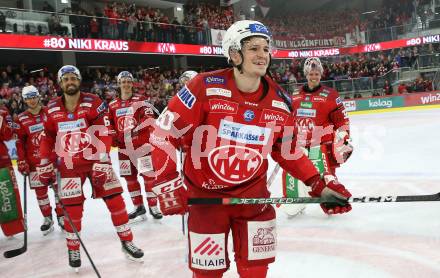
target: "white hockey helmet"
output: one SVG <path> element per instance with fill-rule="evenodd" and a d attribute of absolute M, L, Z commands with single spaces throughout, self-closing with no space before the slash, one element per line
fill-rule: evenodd
<path fill-rule="evenodd" d="M 304 67 L 303 71 L 305 76 L 309 75 L 307 74 L 313 69 L 315 69 L 319 71 L 322 76 L 323 72 L 323 67 L 318 57 L 310 57 L 305 60 Z"/>
<path fill-rule="evenodd" d="M 22 92 L 22 97 L 24 100 L 32 98 L 39 97 L 40 95 L 38 90 L 35 86 L 31 85 L 23 87 Z"/>
<path fill-rule="evenodd" d="M 255 36 L 260 36 L 266 38 L 270 47 L 272 42 L 272 36 L 268 28 L 263 24 L 261 22 L 249 20 L 242 20 L 236 22 L 229 27 L 226 32 L 222 41 L 222 50 L 223 54 L 229 61 L 230 57 L 229 52 L 231 48 L 238 51 L 241 50 L 242 45 L 242 41 L 247 38 Z"/>
<path fill-rule="evenodd" d="M 195 77 L 198 73 L 195 71 L 190 70 L 186 71 L 180 76 L 179 81 L 180 84 L 184 84 L 184 82 L 186 82 L 190 80 Z"/>
<path fill-rule="evenodd" d="M 61 67 L 58 72 L 57 77 L 59 83 L 61 82 L 61 78 L 66 74 L 68 73 L 72 73 L 76 75 L 79 80 L 83 80 L 82 79 L 80 72 L 77 67 L 76 67 L 72 65 L 66 65 L 62 67 Z"/>
<path fill-rule="evenodd" d="M 120 83 L 123 77 L 124 78 L 129 78 L 132 82 L 134 79 L 133 75 L 130 72 L 126 71 L 122 71 L 118 74 L 117 79 L 117 83 Z"/>

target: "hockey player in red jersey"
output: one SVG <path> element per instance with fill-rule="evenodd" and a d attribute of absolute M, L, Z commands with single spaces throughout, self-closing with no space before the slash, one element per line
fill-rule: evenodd
<path fill-rule="evenodd" d="M 270 205 L 239 205 L 233 206 L 207 205 L 187 206 L 187 198 L 200 197 L 205 198 L 232 197 L 265 198 L 270 196 L 267 186 L 268 154 L 293 176 L 302 180 L 311 187 L 313 196 L 334 196 L 344 200 L 352 195 L 329 172 L 323 180 L 313 165 L 303 153 L 293 148 L 293 123 L 289 100 L 282 90 L 266 73 L 270 63 L 272 38 L 267 28 L 259 22 L 245 20 L 234 23 L 227 31 L 222 42 L 223 53 L 234 68 L 198 74 L 170 100 L 167 108 L 158 119 L 150 141 L 153 145 L 153 164 L 158 177 L 153 191 L 157 192 L 163 215 L 181 214 L 188 210 L 189 267 L 193 272 L 193 277 L 221 277 L 230 265 L 227 245 L 228 235 L 231 230 L 238 274 L 244 278 L 265 278 L 269 264 L 275 260 L 276 244 L 276 232 L 275 209 Z M 185 158 L 183 175 L 186 189 L 176 169 L 176 159 L 175 148 L 177 144 L 189 145 L 189 150 Z M 343 210 L 348 204 L 332 207 Z"/>
<path fill-rule="evenodd" d="M 83 192 L 83 185 L 88 177 L 93 188 L 93 198 L 102 198 L 111 214 L 111 218 L 121 242 L 123 251 L 129 258 L 136 259 L 143 257 L 143 252 L 132 243 L 133 236 L 128 223 L 128 217 L 124 201 L 121 195 L 123 189 L 112 168 L 109 155 L 112 142 L 111 133 L 112 127 L 107 104 L 101 100 L 96 95 L 80 92 L 81 74 L 75 66 L 65 65 L 58 72 L 58 81 L 64 94 L 50 101 L 47 106 L 47 117 L 44 123 L 44 131 L 41 141 L 41 161 L 37 169 L 40 181 L 45 185 L 52 185 L 57 181 L 60 199 L 77 230 L 81 232 L 81 223 L 83 212 L 83 205 L 85 198 Z M 80 243 L 69 222 L 65 221 L 66 236 L 70 267 L 77 268 L 81 265 L 80 252 Z M 54 148 L 58 159 L 53 160 L 51 155 Z"/>
<path fill-rule="evenodd" d="M 335 175 L 335 169 L 341 164 L 347 161 L 354 149 L 350 143 L 349 120 L 338 92 L 332 88 L 324 86 L 320 83 L 321 77 L 323 73 L 323 68 L 319 58 L 314 57 L 307 58 L 304 64 L 304 74 L 307 78 L 307 82 L 300 90 L 298 94 L 292 97 L 292 111 L 295 117 L 295 122 L 298 138 L 298 144 L 302 146 L 309 157 L 321 173 L 329 172 Z M 285 171 L 283 175 L 284 183 L 284 194 L 288 197 L 303 197 L 307 194 L 305 185 L 299 181 L 289 176 Z M 303 205 L 293 205 L 291 206 L 283 206 L 284 210 L 290 215 L 295 215 L 306 207 Z M 340 213 L 340 211 L 328 210 L 323 206 L 324 212 L 328 214 Z"/>
<path fill-rule="evenodd" d="M 156 219 L 161 219 L 162 215 L 157 206 L 157 197 L 151 190 L 155 179 L 154 172 L 152 171 L 150 150 L 143 151 L 139 149 L 143 143 L 140 139 L 148 141 L 149 134 L 149 130 L 142 132 L 133 130 L 145 120 L 154 118 L 154 112 L 150 103 L 142 96 L 135 96 L 133 92 L 133 75 L 127 71 L 122 71 L 117 77 L 117 81 L 120 89 L 119 96 L 110 102 L 109 106 L 111 118 L 114 123 L 114 127 L 116 132 L 114 141 L 119 149 L 118 153 L 120 174 L 127 182 L 127 187 L 135 209 L 129 216 L 130 221 L 137 218 L 144 219 L 146 211 L 143 202 L 141 190 L 141 186 L 138 180 L 138 171 L 143 178 L 150 214 Z"/>
<path fill-rule="evenodd" d="M 36 195 L 41 212 L 44 218 L 44 222 L 40 228 L 44 236 L 53 231 L 52 209 L 48 195 L 48 186 L 41 183 L 38 178 L 36 167 L 40 162 L 40 141 L 44 127 L 43 122 L 45 115 L 44 109 L 40 103 L 40 95 L 38 89 L 32 85 L 22 88 L 22 97 L 27 106 L 27 110 L 20 114 L 16 123 L 16 127 L 17 139 L 16 144 L 18 160 L 17 161 L 17 168 L 21 174 L 30 176 L 30 188 L 35 190 Z M 56 212 L 58 223 L 61 229 L 64 230 L 64 219 L 63 212 L 57 201 Z"/>
<path fill-rule="evenodd" d="M 25 231 L 25 228 L 19 190 L 17 182 L 8 151 L 5 142 L 11 140 L 14 136 L 12 119 L 7 108 L 3 106 L 0 106 L 0 192 L 0 226 L 5 236 L 11 236 Z"/>

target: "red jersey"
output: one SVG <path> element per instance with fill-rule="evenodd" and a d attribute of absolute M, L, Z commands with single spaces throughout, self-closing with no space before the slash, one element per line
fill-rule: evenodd
<path fill-rule="evenodd" d="M 0 107 L 0 119 L 2 120 L 0 123 L 0 168 L 6 167 L 11 165 L 11 162 L 7 147 L 5 143 L 3 142 L 13 139 L 14 135 L 14 133 L 12 127 L 12 118 L 9 113 L 8 109 L 5 107 Z"/>
<path fill-rule="evenodd" d="M 137 147 L 141 144 L 149 141 L 149 132 L 132 134 L 132 130 L 148 118 L 154 118 L 154 113 L 149 102 L 142 96 L 133 96 L 129 100 L 124 100 L 118 97 L 109 103 L 109 108 L 110 114 L 114 127 L 116 133 L 115 136 L 117 144 L 116 145 L 120 148 L 125 148 L 125 143 L 124 136 L 130 135 L 129 137 L 133 142 L 133 146 Z"/>
<path fill-rule="evenodd" d="M 40 154 L 40 147 L 41 137 L 44 129 L 44 125 L 43 120 L 45 116 L 44 108 L 42 107 L 39 113 L 35 115 L 28 111 L 26 111 L 18 115 L 18 118 L 16 122 L 16 129 L 17 137 L 16 146 L 17 150 L 18 160 L 25 160 L 29 165 L 33 169 L 38 163 L 39 165 L 41 159 Z"/>
<path fill-rule="evenodd" d="M 319 86 L 313 90 L 309 90 L 305 84 L 300 90 L 299 94 L 292 96 L 292 108 L 295 119 L 295 123 L 298 134 L 299 145 L 308 147 L 312 145 L 316 146 L 325 143 L 333 143 L 334 131 L 340 128 L 344 128 L 347 132 L 349 128 L 349 120 L 341 99 L 337 91 L 331 88 L 324 86 Z"/>
<path fill-rule="evenodd" d="M 57 156 L 57 166 L 81 172 L 90 170 L 94 162 L 107 158 L 111 147 L 112 139 L 110 133 L 112 128 L 107 104 L 95 95 L 81 92 L 76 108 L 73 112 L 67 111 L 64 104 L 64 96 L 58 97 L 50 101 L 47 106 L 47 116 L 44 122 L 44 133 L 42 137 L 40 150 L 42 159 L 50 159 L 52 151 L 54 148 Z"/>
<path fill-rule="evenodd" d="M 190 197 L 216 196 L 221 195 L 255 197 L 266 197 L 270 195 L 266 186 L 269 155 L 291 174 L 303 181 L 318 174 L 312 163 L 299 151 L 293 159 L 294 148 L 284 149 L 286 145 L 292 146 L 292 133 L 285 132 L 285 126 L 290 126 L 293 132 L 293 121 L 287 97 L 279 86 L 268 77 L 264 77 L 258 90 L 252 93 L 241 93 L 235 83 L 232 68 L 197 75 L 170 100 L 168 107 L 157 120 L 157 127 L 151 138 L 152 144 L 156 147 L 153 151 L 153 161 L 159 182 L 169 180 L 176 166 L 162 152 L 167 141 L 163 139 L 168 130 L 177 129 L 167 135 L 179 134 L 185 145 L 190 146 L 185 157 L 184 166 L 184 180 L 189 189 Z M 173 151 L 167 151 L 169 156 L 173 156 Z M 174 138 L 174 143 L 179 142 Z"/>

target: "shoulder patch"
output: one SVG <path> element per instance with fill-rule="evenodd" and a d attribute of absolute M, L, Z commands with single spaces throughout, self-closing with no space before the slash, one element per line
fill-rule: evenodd
<path fill-rule="evenodd" d="M 193 106 L 196 101 L 196 97 L 193 94 L 187 87 L 188 86 L 184 86 L 177 94 L 177 96 L 179 99 L 187 108 L 192 109 Z"/>

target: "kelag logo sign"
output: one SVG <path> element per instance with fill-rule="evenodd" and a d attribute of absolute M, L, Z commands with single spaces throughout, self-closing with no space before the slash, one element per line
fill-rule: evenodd
<path fill-rule="evenodd" d="M 398 107 L 403 107 L 404 105 L 404 98 L 401 96 L 396 96 L 394 97 L 372 98 L 368 99 L 364 99 L 356 100 L 356 111 L 365 110 L 384 109 Z"/>

